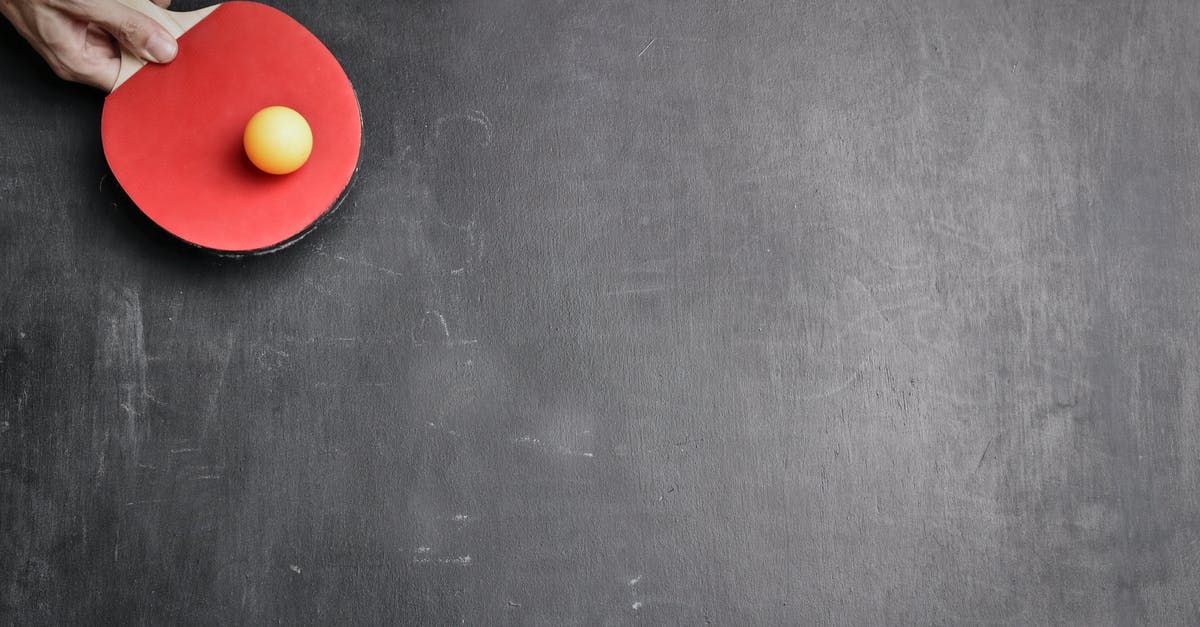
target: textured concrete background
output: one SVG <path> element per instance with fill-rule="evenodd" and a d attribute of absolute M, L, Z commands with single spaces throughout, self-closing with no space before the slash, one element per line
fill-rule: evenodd
<path fill-rule="evenodd" d="M 1200 341 L 1197 322 L 1200 221 L 1200 5 L 1192 2 L 548 1 L 366 2 L 274 1 L 329 43 L 359 89 L 367 132 L 361 174 L 335 219 L 291 249 L 262 260 L 224 262 L 184 251 L 141 219 L 106 173 L 97 135 L 101 95 L 57 82 L 8 27 L 0 30 L 0 622 L 43 625 L 102 620 L 125 624 L 948 624 L 1200 625 Z"/>

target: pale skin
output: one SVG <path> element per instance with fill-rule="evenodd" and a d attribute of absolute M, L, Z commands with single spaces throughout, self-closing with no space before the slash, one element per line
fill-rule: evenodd
<path fill-rule="evenodd" d="M 150 17 L 115 0 L 0 0 L 0 11 L 47 62 L 60 78 L 110 90 L 117 79 L 121 62 L 120 47 L 148 62 L 167 63 L 174 59 L 178 49 L 175 38 Z M 165 9 L 172 0 L 152 0 Z"/>

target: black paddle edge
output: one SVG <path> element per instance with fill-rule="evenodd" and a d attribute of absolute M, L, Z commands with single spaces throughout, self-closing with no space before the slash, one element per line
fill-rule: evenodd
<path fill-rule="evenodd" d="M 205 247 L 188 242 L 177 237 L 174 238 L 194 248 L 214 256 L 233 259 L 241 259 L 268 255 L 290 247 L 304 238 L 330 219 L 330 218 L 346 200 L 357 181 L 357 174 L 360 167 L 362 146 L 360 146 L 360 154 L 359 161 L 356 165 L 347 184 L 338 197 L 329 208 L 304 229 L 290 238 L 272 246 L 246 251 L 230 251 Z"/>

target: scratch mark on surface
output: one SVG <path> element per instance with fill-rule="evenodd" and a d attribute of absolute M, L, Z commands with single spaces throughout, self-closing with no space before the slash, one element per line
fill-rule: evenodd
<path fill-rule="evenodd" d="M 853 373 L 842 382 L 833 384 L 821 391 L 810 394 L 806 394 L 802 396 L 802 400 L 807 401 L 821 400 L 839 394 L 848 389 L 858 381 L 861 375 L 861 370 L 866 361 L 865 359 L 860 361 Z"/>
<path fill-rule="evenodd" d="M 233 332 L 229 330 L 226 334 L 224 345 L 221 350 L 220 365 L 214 379 L 214 385 L 207 399 L 207 415 L 210 420 L 215 419 L 219 411 L 219 403 L 226 384 L 226 380 L 232 357 L 235 341 Z"/>
<path fill-rule="evenodd" d="M 930 217 L 930 222 L 933 232 L 975 248 L 982 252 L 991 254 L 995 252 L 993 248 L 972 234 L 945 221 L 934 217 Z"/>
<path fill-rule="evenodd" d="M 438 331 L 441 335 L 444 341 L 449 341 L 450 335 L 448 324 L 443 314 L 436 310 L 427 310 L 413 329 L 410 334 L 413 344 L 418 346 L 426 344 L 431 338 L 420 336 L 429 334 L 423 331 L 428 328 L 430 320 L 434 320 Z"/>
<path fill-rule="evenodd" d="M 651 38 L 651 39 L 639 53 L 638 52 L 637 58 L 641 58 L 646 52 L 655 42 L 657 38 Z"/>
<path fill-rule="evenodd" d="M 114 404 L 124 415 L 122 443 L 130 455 L 130 460 L 136 463 L 145 426 L 140 424 L 145 415 L 148 394 L 147 375 L 147 354 L 145 349 L 142 311 L 138 292 L 126 287 L 119 291 L 109 288 L 103 290 L 101 311 L 97 327 L 97 347 L 93 369 L 97 376 L 105 380 L 105 387 L 112 386 L 116 395 Z"/>
<path fill-rule="evenodd" d="M 456 113 L 443 116 L 436 119 L 434 125 L 434 135 L 435 139 L 441 139 L 443 131 L 443 127 L 446 123 L 459 120 L 463 120 L 475 123 L 482 127 L 485 133 L 483 146 L 487 146 L 491 144 L 493 139 L 493 130 L 491 121 L 484 112 L 477 110 L 473 110 L 463 113 Z"/>
<path fill-rule="evenodd" d="M 991 437 L 987 443 L 980 456 L 979 460 L 975 469 L 975 472 L 978 472 L 983 465 L 987 455 L 992 445 L 998 437 L 998 434 Z"/>
<path fill-rule="evenodd" d="M 447 429 L 440 425 L 430 421 L 426 421 L 427 428 L 433 429 L 441 433 L 454 437 L 460 437 L 457 431 L 453 429 Z"/>
<path fill-rule="evenodd" d="M 336 295 L 331 291 L 308 278 L 303 279 L 303 283 L 307 284 L 317 292 L 326 297 L 336 298 Z"/>
<path fill-rule="evenodd" d="M 657 292 L 667 290 L 668 286 L 650 286 L 652 287 L 612 290 L 605 292 L 605 296 L 611 296 L 632 295 Z"/>
<path fill-rule="evenodd" d="M 589 458 L 593 458 L 595 453 L 589 452 L 576 451 L 564 445 L 552 446 L 545 443 L 539 439 L 531 436 L 521 436 L 510 440 L 515 444 L 529 447 L 552 450 L 564 456 L 579 456 Z"/>
<path fill-rule="evenodd" d="M 473 561 L 470 555 L 431 557 L 422 555 L 413 558 L 413 563 L 420 564 L 434 564 L 458 566 L 468 566 L 472 565 Z"/>
<path fill-rule="evenodd" d="M 864 257 L 887 269 L 901 272 L 919 270 L 928 267 L 928 263 L 909 264 L 909 265 L 894 263 L 875 253 L 872 248 L 862 243 L 860 236 L 857 232 L 845 227 L 839 226 L 834 226 L 833 230 L 847 239 L 857 247 Z"/>
<path fill-rule="evenodd" d="M 318 250 L 314 252 L 318 255 L 328 257 L 340 262 L 353 265 L 358 265 L 390 276 L 403 277 L 402 273 L 393 269 L 382 266 L 363 259 L 355 258 L 349 258 L 343 255 L 327 253 Z"/>
<path fill-rule="evenodd" d="M 368 268 L 387 275 L 398 277 L 403 277 L 403 274 L 396 270 L 375 264 L 365 260 L 358 260 L 358 263 Z"/>

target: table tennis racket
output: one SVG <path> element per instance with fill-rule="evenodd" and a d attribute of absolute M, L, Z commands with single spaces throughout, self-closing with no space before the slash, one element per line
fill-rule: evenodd
<path fill-rule="evenodd" d="M 134 204 L 155 223 L 184 242 L 219 253 L 239 255 L 274 251 L 298 240 L 338 205 L 358 165 L 362 125 L 357 97 L 343 69 L 325 46 L 299 23 L 276 9 L 258 3 L 234 1 L 187 13 L 165 11 L 146 0 L 120 0 L 154 18 L 177 37 L 179 52 L 173 63 L 148 65 L 125 51 L 117 83 L 105 99 L 100 127 L 105 156 L 115 177 Z M 242 141 L 244 128 L 255 112 L 277 104 L 299 111 L 312 129 L 313 147 L 307 163 L 291 174 L 275 175 L 258 170 L 246 156 Z"/>

